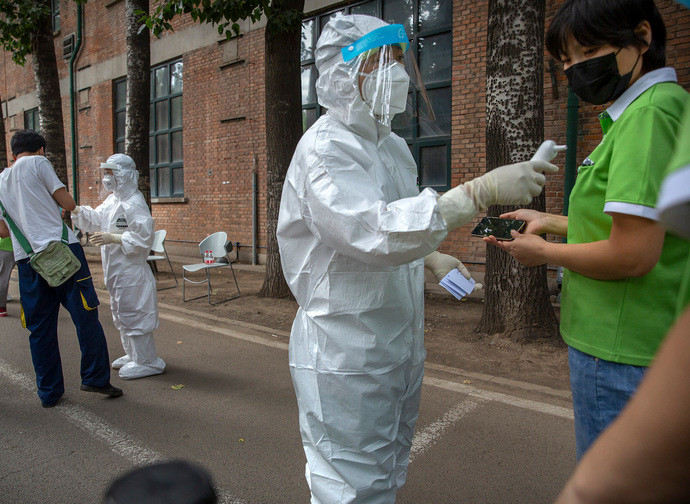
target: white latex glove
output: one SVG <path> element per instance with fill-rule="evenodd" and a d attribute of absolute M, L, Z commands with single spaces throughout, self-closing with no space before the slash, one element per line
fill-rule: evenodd
<path fill-rule="evenodd" d="M 78 205 L 76 205 L 74 209 L 71 212 L 71 214 L 75 215 L 78 214 L 81 209 L 82 208 Z"/>
<path fill-rule="evenodd" d="M 122 240 L 122 236 L 120 234 L 116 234 L 105 232 L 96 232 L 91 236 L 90 241 L 93 244 L 98 246 L 110 244 L 120 244 Z"/>
<path fill-rule="evenodd" d="M 451 270 L 456 269 L 467 279 L 471 279 L 470 273 L 460 260 L 452 256 L 435 251 L 424 257 L 425 268 L 429 270 L 434 276 L 437 282 L 440 282 Z M 482 284 L 476 283 L 475 285 L 475 289 L 482 289 Z"/>
<path fill-rule="evenodd" d="M 540 194 L 545 182 L 545 176 L 540 172 L 554 173 L 559 170 L 556 166 L 544 161 L 529 161 L 500 167 L 462 185 L 479 212 L 483 212 L 491 205 L 497 204 L 508 205 L 525 205 L 530 203 L 534 197 Z"/>

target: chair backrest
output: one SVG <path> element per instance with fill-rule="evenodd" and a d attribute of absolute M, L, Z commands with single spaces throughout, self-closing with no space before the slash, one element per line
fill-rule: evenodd
<path fill-rule="evenodd" d="M 153 244 L 151 248 L 152 252 L 160 253 L 164 253 L 164 241 L 167 234 L 167 230 L 159 230 L 154 233 L 154 237 Z"/>
<path fill-rule="evenodd" d="M 225 247 L 225 243 L 227 242 L 227 233 L 223 232 L 217 232 L 210 235 L 199 243 L 199 248 L 202 259 L 205 251 L 210 250 L 213 254 L 214 258 L 218 258 L 225 257 L 227 254 Z"/>

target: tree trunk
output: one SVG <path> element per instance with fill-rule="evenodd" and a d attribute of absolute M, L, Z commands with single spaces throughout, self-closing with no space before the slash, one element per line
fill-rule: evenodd
<path fill-rule="evenodd" d="M 46 156 L 52 164 L 57 175 L 61 182 L 68 186 L 68 181 L 62 103 L 52 29 L 52 21 L 50 15 L 46 15 L 41 21 L 32 43 L 32 65 L 35 76 L 38 102 L 40 129 L 46 141 Z M 48 12 L 50 12 L 50 0 L 40 0 L 48 6 Z M 73 192 L 76 185 L 72 185 Z M 71 153 L 73 157 L 77 153 Z"/>
<path fill-rule="evenodd" d="M 543 139 L 543 42 L 545 19 L 545 0 L 489 0 L 487 52 L 487 118 L 486 135 L 487 169 L 530 159 Z M 558 338 L 558 323 L 549 299 L 545 266 L 529 268 L 522 266 L 508 254 L 494 246 L 487 246 L 486 289 L 483 314 L 476 331 L 485 334 L 503 333 L 515 341 L 526 341 L 538 338 Z M 543 192 L 527 207 L 545 211 L 545 197 Z M 489 215 L 497 216 L 516 207 L 493 206 L 489 210 Z"/>
<path fill-rule="evenodd" d="M 144 196 L 149 207 L 151 202 L 149 156 L 150 89 L 150 35 L 147 27 L 138 34 L 141 24 L 134 12 L 140 10 L 149 13 L 149 0 L 126 0 L 126 45 L 127 57 L 126 118 L 125 151 L 135 162 L 139 175 L 139 189 Z"/>
<path fill-rule="evenodd" d="M 290 292 L 282 272 L 276 232 L 282 188 L 287 170 L 297 144 L 302 134 L 300 76 L 300 42 L 301 32 L 299 27 L 288 33 L 272 30 L 269 24 L 265 34 L 265 82 L 267 173 L 267 253 L 265 279 L 258 296 L 276 298 L 289 296 Z M 280 8 L 303 10 L 305 0 L 284 0 Z"/>

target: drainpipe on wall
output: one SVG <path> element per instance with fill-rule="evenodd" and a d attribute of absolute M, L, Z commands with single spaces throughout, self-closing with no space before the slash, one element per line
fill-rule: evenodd
<path fill-rule="evenodd" d="M 253 158 L 252 183 L 252 264 L 254 265 L 258 264 L 258 252 L 257 248 L 258 236 L 258 213 L 257 209 L 258 197 L 258 189 L 256 163 L 256 156 L 254 153 Z"/>
<path fill-rule="evenodd" d="M 79 203 L 78 183 L 77 174 L 77 142 L 76 121 L 75 106 L 76 108 L 74 66 L 82 44 L 82 29 L 83 7 L 81 3 L 77 3 L 77 30 L 75 46 L 69 61 L 70 100 L 70 112 L 72 167 L 72 181 L 73 197 L 76 203 Z"/>
<path fill-rule="evenodd" d="M 566 142 L 567 146 L 566 155 L 564 179 L 564 195 L 563 214 L 567 216 L 569 208 L 569 198 L 576 179 L 577 171 L 577 156 L 578 134 L 578 121 L 579 99 L 573 92 L 569 90 L 567 105 L 567 119 Z"/>

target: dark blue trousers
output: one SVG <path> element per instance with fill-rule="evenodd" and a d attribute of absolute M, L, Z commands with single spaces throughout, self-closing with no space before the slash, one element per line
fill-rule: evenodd
<path fill-rule="evenodd" d="M 70 243 L 69 247 L 81 263 L 81 268 L 75 275 L 62 285 L 57 287 L 50 287 L 41 276 L 34 271 L 27 258 L 17 263 L 19 276 L 20 297 L 26 327 L 30 332 L 30 348 L 37 381 L 38 395 L 43 404 L 53 404 L 64 394 L 64 382 L 58 342 L 58 314 L 60 305 L 64 306 L 70 314 L 76 329 L 82 355 L 81 362 L 81 378 L 83 384 L 99 387 L 107 385 L 110 379 L 110 366 L 107 345 L 103 330 L 98 318 L 98 300 L 93 284 L 90 271 L 81 245 Z"/>

